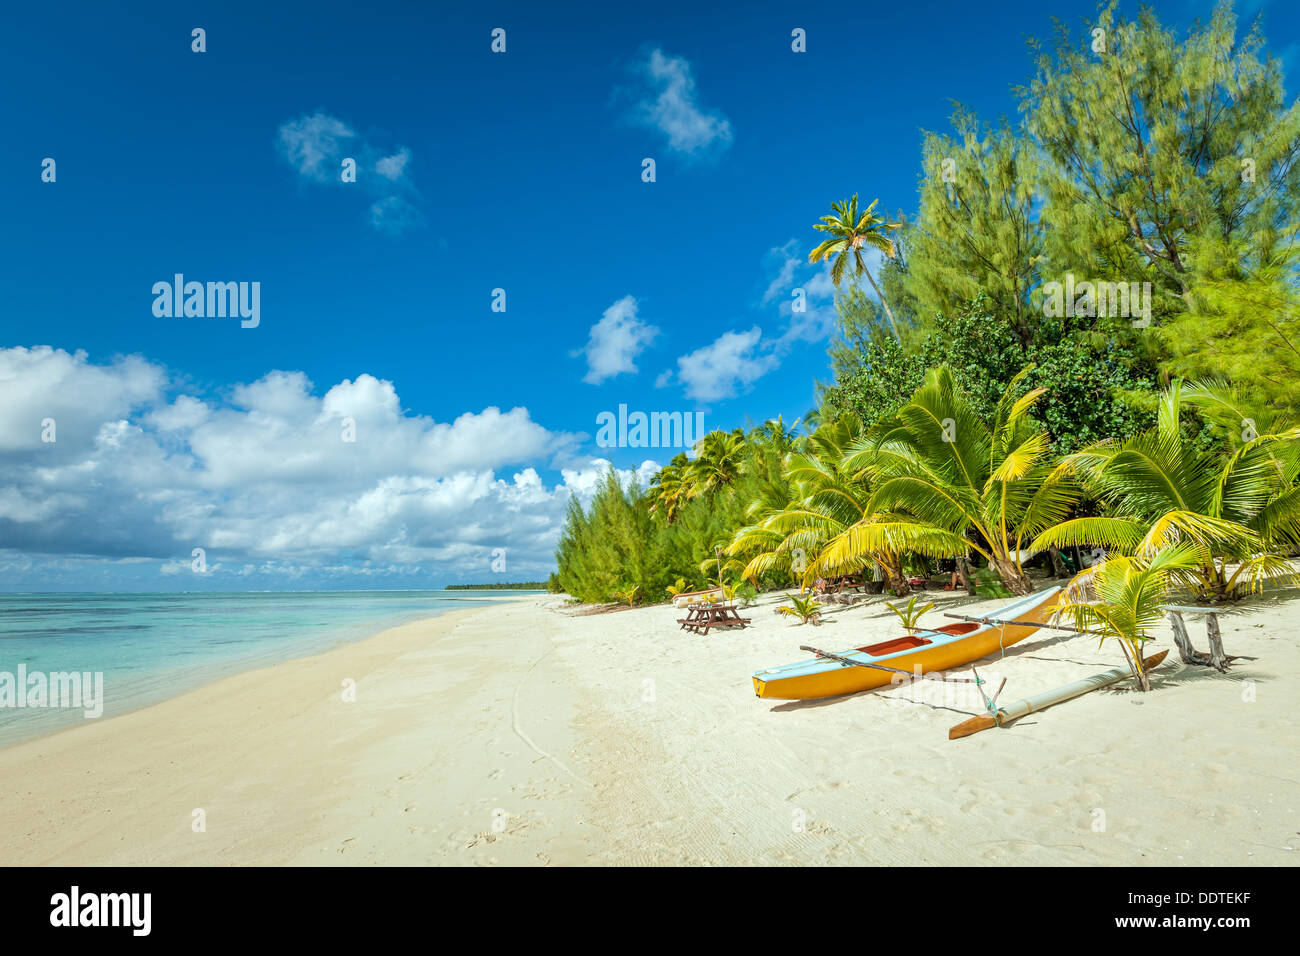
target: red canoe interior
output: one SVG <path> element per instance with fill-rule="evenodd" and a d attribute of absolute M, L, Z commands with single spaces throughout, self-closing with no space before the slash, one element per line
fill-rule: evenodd
<path fill-rule="evenodd" d="M 932 643 L 931 640 L 914 635 L 910 635 L 885 642 L 858 648 L 858 650 L 874 656 L 883 656 L 905 650 L 923 646 Z M 949 635 L 962 635 L 976 630 L 980 625 L 973 622 L 966 622 L 949 625 L 934 629 L 938 632 Z"/>

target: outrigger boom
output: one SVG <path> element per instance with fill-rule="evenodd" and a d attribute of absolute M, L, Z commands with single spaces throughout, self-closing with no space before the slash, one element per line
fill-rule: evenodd
<path fill-rule="evenodd" d="M 994 625 L 1022 624 L 1026 622 L 1007 619 L 1001 619 L 985 617 L 970 616 L 951 613 L 946 613 L 942 616 L 963 621 Z M 1064 626 L 1043 623 L 1034 625 L 1039 628 L 1049 629 L 1101 637 L 1100 632 L 1081 630 Z"/>

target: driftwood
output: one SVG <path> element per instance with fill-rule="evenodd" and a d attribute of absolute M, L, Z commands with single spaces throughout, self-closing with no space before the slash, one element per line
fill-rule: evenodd
<path fill-rule="evenodd" d="M 856 593 L 833 593 L 821 596 L 824 603 L 829 604 L 837 604 L 847 606 L 851 606 L 867 600 L 868 595 Z"/>
<path fill-rule="evenodd" d="M 1187 607 L 1170 606 L 1166 608 L 1169 620 L 1174 632 L 1174 640 L 1183 664 L 1212 667 L 1221 673 L 1226 672 L 1230 663 L 1238 658 L 1226 655 L 1224 650 L 1218 618 L 1216 611 Z M 1182 617 L 1183 611 L 1206 614 L 1206 628 L 1211 652 L 1208 656 L 1196 650 L 1193 645 Z"/>

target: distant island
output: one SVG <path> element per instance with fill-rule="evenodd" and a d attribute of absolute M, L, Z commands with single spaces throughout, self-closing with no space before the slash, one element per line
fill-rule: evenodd
<path fill-rule="evenodd" d="M 444 590 L 491 590 L 495 589 L 512 590 L 545 590 L 547 586 L 545 582 L 518 582 L 513 583 L 469 584 L 454 584 L 445 586 Z"/>

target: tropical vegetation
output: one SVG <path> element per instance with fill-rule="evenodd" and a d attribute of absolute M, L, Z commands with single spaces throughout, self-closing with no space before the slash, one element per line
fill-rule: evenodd
<path fill-rule="evenodd" d="M 1079 575 L 1064 610 L 1078 626 L 1120 640 L 1136 664 L 1169 587 L 1203 601 L 1235 601 L 1273 581 L 1294 581 L 1300 522 L 1300 103 L 1286 103 L 1279 61 L 1266 55 L 1258 23 L 1239 35 L 1232 4 L 1223 0 L 1208 21 L 1178 38 L 1147 9 L 1128 21 L 1108 2 L 1081 38 L 1063 28 L 1050 44 L 1034 43 L 1034 75 L 1017 91 L 1023 122 L 990 124 L 959 106 L 950 132 L 925 134 L 916 216 L 887 215 L 851 196 L 814 225 L 810 260 L 824 263 L 836 292 L 838 335 L 830 350 L 831 382 L 818 387 L 816 406 L 791 425 L 783 419 L 711 433 L 659 469 L 646 486 L 610 471 L 587 504 L 571 501 L 551 586 L 585 602 L 658 601 L 675 591 L 723 585 L 748 592 L 797 589 L 786 609 L 794 614 L 813 588 L 866 586 L 907 597 L 916 578 L 932 578 L 939 560 L 968 562 L 970 586 L 983 594 L 1028 593 L 1034 575 L 1067 576 L 1088 552 L 1107 558 Z"/>

